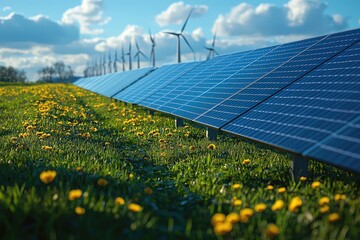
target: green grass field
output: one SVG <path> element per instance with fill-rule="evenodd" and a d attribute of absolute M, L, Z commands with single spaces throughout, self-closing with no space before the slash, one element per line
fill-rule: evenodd
<path fill-rule="evenodd" d="M 21 85 L 1 84 L 0 89 L 0 239 L 209 239 L 358 239 L 360 231 L 360 191 L 359 176 L 310 160 L 310 176 L 295 182 L 290 175 L 290 155 L 236 138 L 222 135 L 215 141 L 211 142 L 205 138 L 205 130 L 189 124 L 184 127 L 176 129 L 172 118 L 157 114 L 153 117 L 143 108 L 120 103 L 70 85 Z"/>

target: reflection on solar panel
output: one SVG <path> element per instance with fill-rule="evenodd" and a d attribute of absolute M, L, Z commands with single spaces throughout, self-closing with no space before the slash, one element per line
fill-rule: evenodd
<path fill-rule="evenodd" d="M 290 151 L 312 157 L 328 163 L 355 171 L 360 173 L 360 143 L 359 132 L 360 100 L 360 42 L 357 43 L 325 63 L 304 77 L 287 87 L 277 94 L 223 127 L 222 130 L 252 139 Z"/>
<path fill-rule="evenodd" d="M 161 89 L 165 86 L 195 67 L 202 63 L 198 62 L 191 62 L 189 63 L 185 63 L 168 65 L 160 67 L 160 68 L 146 76 L 127 88 L 115 95 L 114 98 L 123 101 L 138 104 L 144 99 Z"/>
<path fill-rule="evenodd" d="M 304 46 L 310 46 L 310 47 L 301 52 L 289 61 L 248 85 L 242 88 L 235 89 L 227 92 L 234 93 L 226 98 L 224 97 L 218 105 L 209 109 L 203 114 L 195 119 L 195 121 L 218 128 L 222 126 L 274 94 L 306 74 L 359 39 L 359 31 L 351 31 L 344 33 L 337 33 L 324 38 L 317 43 L 316 38 L 312 42 L 317 44 L 311 46 L 309 41 L 305 42 L 301 41 L 297 43 L 304 43 Z M 212 92 L 219 91 L 226 86 L 227 80 L 224 80 L 221 84 L 217 85 L 215 89 L 206 94 L 204 94 L 199 99 L 195 99 L 196 102 L 206 101 L 206 98 L 212 98 Z M 238 81 L 241 81 L 243 77 L 241 74 Z M 261 67 L 266 64 L 260 64 Z M 239 90 L 236 92 L 233 90 Z M 254 66 L 249 67 L 254 68 Z"/>
<path fill-rule="evenodd" d="M 144 68 L 130 71 L 121 72 L 100 76 L 90 78 L 88 82 L 82 86 L 84 88 L 102 95 L 110 97 L 116 94 L 120 91 L 124 89 L 136 81 L 140 78 L 143 77 L 154 69 L 152 66 L 148 68 Z"/>

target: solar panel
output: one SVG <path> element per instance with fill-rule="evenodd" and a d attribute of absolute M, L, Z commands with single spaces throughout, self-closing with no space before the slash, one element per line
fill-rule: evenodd
<path fill-rule="evenodd" d="M 359 160 L 360 152 L 359 144 L 360 140 L 358 130 L 360 111 L 360 43 L 357 42 L 322 65 L 262 103 L 223 127 L 222 130 L 284 149 L 296 153 L 303 154 L 308 157 L 312 157 L 334 165 L 360 172 L 360 164 Z"/>
<path fill-rule="evenodd" d="M 123 101 L 137 104 L 149 96 L 161 89 L 165 86 L 173 81 L 190 70 L 202 63 L 199 62 L 191 62 L 187 63 L 175 64 L 163 66 L 152 72 L 119 93 L 114 96 L 113 98 Z"/>
<path fill-rule="evenodd" d="M 109 75 L 105 77 L 99 81 L 97 81 L 97 84 L 92 85 L 90 90 L 105 96 L 111 97 L 127 87 L 136 81 L 150 72 L 155 69 L 152 67 L 147 67 L 149 68 L 136 69 L 136 70 L 121 72 Z"/>
<path fill-rule="evenodd" d="M 354 30 L 330 35 L 324 38 L 316 44 L 311 46 L 287 62 L 276 69 L 246 86 L 236 92 L 227 90 L 227 92 L 232 92 L 233 94 L 224 99 L 217 105 L 207 109 L 208 110 L 198 117 L 193 121 L 219 128 L 222 126 L 274 94 L 306 74 L 359 39 L 359 30 Z M 211 93 L 221 90 L 226 87 L 227 79 L 221 84 L 214 89 L 203 95 L 199 100 L 195 99 L 196 102 L 202 102 L 206 101 L 206 97 L 211 99 Z M 309 46 L 310 41 L 306 41 L 306 45 Z M 240 80 L 244 77 L 239 76 Z M 297 43 L 301 44 L 303 41 Z"/>
<path fill-rule="evenodd" d="M 86 89 L 94 92 L 94 88 L 95 88 L 99 85 L 103 83 L 106 79 L 110 78 L 113 74 L 105 74 L 107 75 L 95 76 L 90 79 L 91 80 L 84 83 L 82 87 Z"/>
<path fill-rule="evenodd" d="M 77 86 L 88 79 L 89 78 L 83 77 L 85 78 L 80 78 L 77 80 L 73 82 L 73 85 Z"/>

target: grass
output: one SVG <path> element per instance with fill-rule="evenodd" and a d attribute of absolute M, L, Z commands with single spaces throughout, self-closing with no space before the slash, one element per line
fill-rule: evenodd
<path fill-rule="evenodd" d="M 204 130 L 190 124 L 178 129 L 174 128 L 174 120 L 156 113 L 153 117 L 143 108 L 120 103 L 70 85 L 59 84 L 47 85 L 14 85 L 2 84 L 0 91 L 0 239 L 68 239 L 79 238 L 102 239 L 127 238 L 158 239 L 357 239 L 360 232 L 360 211 L 359 176 L 315 162 L 310 161 L 310 176 L 302 181 L 294 181 L 290 175 L 290 156 L 256 144 L 227 136 L 220 136 L 213 143 L 206 139 Z"/>

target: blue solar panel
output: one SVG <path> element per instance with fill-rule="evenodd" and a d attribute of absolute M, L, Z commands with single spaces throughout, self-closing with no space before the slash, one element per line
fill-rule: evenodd
<path fill-rule="evenodd" d="M 306 74 L 356 41 L 360 38 L 360 34 L 359 30 L 345 32 L 334 34 L 324 38 L 316 44 L 308 48 L 281 66 L 250 84 L 241 89 L 236 92 L 226 90 L 228 92 L 234 93 L 227 98 L 223 98 L 219 104 L 210 108 L 200 116 L 193 120 L 194 121 L 214 127 L 218 128 L 235 118 L 266 99 Z M 214 89 L 203 95 L 200 98 L 193 100 L 200 103 L 206 101 L 206 97 L 211 99 L 211 92 L 222 91 L 221 85 L 226 88 L 227 79 L 223 84 L 219 85 Z M 310 43 L 308 40 L 306 43 Z"/>
<path fill-rule="evenodd" d="M 84 84 L 81 86 L 86 89 L 94 92 L 94 90 L 97 86 L 102 84 L 107 79 L 113 76 L 111 75 L 113 74 L 106 74 L 108 75 L 95 76 L 90 79 L 90 81 L 88 81 Z"/>
<path fill-rule="evenodd" d="M 187 72 L 202 63 L 199 62 L 191 62 L 187 63 L 175 64 L 163 66 L 141 79 L 135 83 L 114 96 L 113 98 L 123 101 L 137 104 L 146 98 L 159 90 Z"/>
<path fill-rule="evenodd" d="M 303 51 L 307 48 L 317 43 L 322 37 L 281 45 L 273 49 L 273 50 L 259 56 L 251 56 L 259 50 L 247 55 L 245 59 L 241 59 L 232 63 L 234 71 L 227 75 L 222 73 L 229 70 L 225 69 L 218 72 L 211 76 L 200 81 L 195 87 L 190 89 L 178 96 L 172 102 L 176 101 L 180 99 L 184 104 L 178 109 L 170 113 L 186 118 L 194 119 L 208 110 L 212 108 L 228 97 L 243 89 L 258 79 L 268 74 L 272 71 Z"/>
<path fill-rule="evenodd" d="M 80 78 L 74 82 L 73 81 L 73 85 L 78 86 L 80 85 L 78 84 L 80 84 L 88 79 L 89 78 L 83 77 L 85 78 Z"/>
<path fill-rule="evenodd" d="M 90 86 L 89 90 L 90 90 L 105 96 L 111 97 L 127 87 L 133 83 L 153 70 L 154 68 L 150 67 L 148 68 L 136 69 L 136 70 L 121 72 L 104 76 L 101 80 L 97 81 L 96 84 Z"/>
<path fill-rule="evenodd" d="M 262 103 L 223 127 L 222 130 L 252 139 L 290 151 L 319 159 L 326 162 L 345 168 L 358 161 L 351 169 L 360 173 L 360 165 L 357 157 L 360 153 L 360 148 L 350 142 L 360 143 L 357 125 L 360 112 L 360 43 L 358 42 L 342 52 L 308 74 Z M 344 140 L 336 142 L 339 137 Z M 329 154 L 331 148 L 334 154 Z"/>

